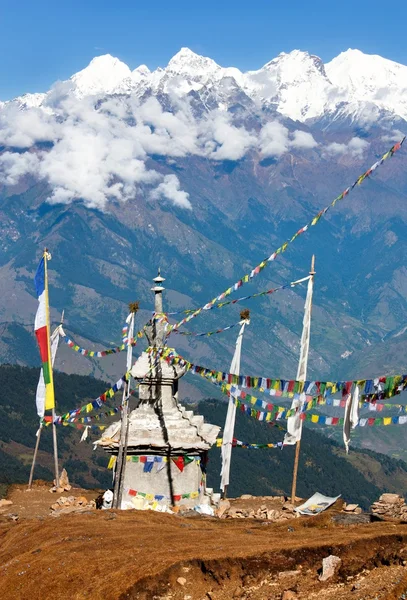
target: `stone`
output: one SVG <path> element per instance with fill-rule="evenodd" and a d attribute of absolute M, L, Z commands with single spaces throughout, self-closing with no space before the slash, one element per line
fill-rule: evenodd
<path fill-rule="evenodd" d="M 88 503 L 87 498 L 83 496 L 80 496 L 75 498 L 74 503 L 77 505 L 87 505 Z"/>
<path fill-rule="evenodd" d="M 287 511 L 294 512 L 294 505 L 289 502 L 287 502 L 283 505 L 282 509 L 285 511 Z"/>
<path fill-rule="evenodd" d="M 301 571 L 299 570 L 293 570 L 289 571 L 285 571 L 278 573 L 278 577 L 281 579 L 292 577 L 295 577 L 301 574 Z"/>
<path fill-rule="evenodd" d="M 241 501 L 242 500 L 246 500 L 254 498 L 255 497 L 249 494 L 244 494 L 240 496 Z"/>
<path fill-rule="evenodd" d="M 319 581 L 325 581 L 329 579 L 334 576 L 341 563 L 342 562 L 340 558 L 334 555 L 331 555 L 323 559 L 322 564 L 322 573 L 319 577 Z"/>
<path fill-rule="evenodd" d="M 344 506 L 343 510 L 347 512 L 353 512 L 357 509 L 359 505 L 357 504 L 346 504 L 348 505 Z"/>
<path fill-rule="evenodd" d="M 5 499 L 1 499 L 0 502 L 0 508 L 2 508 L 13 504 L 12 501 Z"/>
<path fill-rule="evenodd" d="M 177 579 L 177 583 L 182 586 L 184 586 L 186 584 L 187 580 L 183 577 L 178 577 Z"/>
<path fill-rule="evenodd" d="M 282 595 L 281 598 L 281 600 L 297 600 L 298 596 L 297 595 L 294 591 L 290 590 L 285 590 Z"/>
<path fill-rule="evenodd" d="M 64 468 L 60 474 L 59 479 L 59 486 L 64 488 L 65 490 L 66 486 L 69 486 L 69 490 L 70 489 L 69 480 L 67 472 L 65 468 Z"/>
<path fill-rule="evenodd" d="M 222 499 L 220 502 L 215 514 L 219 518 L 225 518 L 225 514 L 230 508 L 230 501 L 226 499 Z"/>
<path fill-rule="evenodd" d="M 387 504 L 395 504 L 401 501 L 404 503 L 404 502 L 401 497 L 397 494 L 391 493 L 385 493 L 380 496 L 379 501 L 379 502 Z"/>

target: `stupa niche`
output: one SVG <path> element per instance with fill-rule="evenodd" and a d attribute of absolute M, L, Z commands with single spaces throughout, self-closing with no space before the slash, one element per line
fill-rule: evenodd
<path fill-rule="evenodd" d="M 178 398 L 178 388 L 179 380 L 185 373 L 185 368 L 178 365 L 170 365 L 163 359 L 158 357 L 153 353 L 143 352 L 131 369 L 131 375 L 139 381 L 139 403 L 130 414 L 127 441 L 127 458 L 123 484 L 122 507 L 154 501 L 167 505 L 182 504 L 192 506 L 209 500 L 206 488 L 205 468 L 208 450 L 215 443 L 220 427 L 205 423 L 203 417 L 195 414 L 181 405 Z M 158 271 L 152 290 L 155 295 L 155 313 L 151 321 L 144 330 L 150 347 L 160 349 L 167 345 L 167 321 L 163 309 L 163 284 L 165 280 Z M 120 436 L 120 420 L 107 428 L 103 436 L 97 443 L 110 453 L 117 456 Z"/>

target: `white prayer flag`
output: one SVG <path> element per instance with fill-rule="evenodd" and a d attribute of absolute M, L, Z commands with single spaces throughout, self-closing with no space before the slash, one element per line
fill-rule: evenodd
<path fill-rule="evenodd" d="M 306 381 L 309 350 L 312 305 L 313 285 L 313 276 L 308 279 L 308 286 L 304 312 L 302 336 L 301 341 L 300 357 L 297 374 L 296 381 Z M 297 409 L 296 414 L 287 418 L 287 432 L 284 438 L 284 445 L 293 445 L 301 439 L 302 431 L 302 421 L 300 418 L 301 408 L 306 399 L 306 393 L 301 393 L 299 398 L 294 398 L 292 402 L 291 409 Z"/>
<path fill-rule="evenodd" d="M 232 391 L 229 398 L 228 409 L 224 428 L 221 452 L 222 458 L 221 481 L 220 487 L 222 491 L 229 485 L 230 468 L 236 411 L 236 406 L 234 400 L 239 394 L 239 391 L 233 395 Z M 249 321 L 243 321 L 237 338 L 235 350 L 230 369 L 230 373 L 236 375 L 240 375 L 240 367 L 242 340 L 245 326 Z"/>

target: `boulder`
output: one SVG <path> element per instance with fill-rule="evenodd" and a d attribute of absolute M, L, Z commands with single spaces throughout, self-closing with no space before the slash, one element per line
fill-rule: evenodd
<path fill-rule="evenodd" d="M 349 512 L 355 512 L 356 510 L 359 506 L 358 504 L 348 504 L 343 507 L 343 509 L 344 511 Z"/>
<path fill-rule="evenodd" d="M 0 509 L 13 504 L 12 501 L 5 499 L 1 499 L 0 502 Z"/>
<path fill-rule="evenodd" d="M 334 576 L 336 572 L 340 566 L 341 562 L 342 562 L 340 558 L 334 555 L 331 555 L 323 559 L 322 564 L 322 573 L 319 577 L 319 581 L 325 581 Z"/>
<path fill-rule="evenodd" d="M 404 500 L 400 497 L 400 495 L 392 493 L 385 493 L 380 496 L 379 501 L 380 502 L 384 504 L 393 504 L 400 503 L 400 502 L 404 504 Z"/>
<path fill-rule="evenodd" d="M 222 499 L 221 501 L 220 499 L 219 505 L 215 513 L 218 518 L 225 518 L 225 514 L 230 508 L 230 501 L 226 499 Z"/>

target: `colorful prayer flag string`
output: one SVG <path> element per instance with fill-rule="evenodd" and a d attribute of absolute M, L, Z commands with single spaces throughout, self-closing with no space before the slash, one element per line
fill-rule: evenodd
<path fill-rule="evenodd" d="M 209 310 L 218 308 L 222 308 L 227 305 L 234 304 L 251 299 L 267 295 L 270 295 L 278 291 L 286 289 L 292 288 L 309 280 L 310 276 L 308 276 L 299 280 L 273 288 L 246 296 L 212 305 L 204 310 Z M 166 316 L 170 316 L 178 314 L 189 314 L 194 312 L 198 309 L 186 309 L 184 310 L 164 313 Z"/>
<path fill-rule="evenodd" d="M 370 379 L 361 379 L 349 381 L 302 381 L 240 375 L 235 375 L 230 373 L 213 370 L 192 363 L 180 355 L 172 348 L 158 349 L 149 347 L 147 352 L 161 357 L 170 364 L 179 364 L 186 367 L 190 372 L 206 378 L 210 381 L 217 384 L 228 383 L 244 388 L 258 389 L 277 397 L 292 397 L 296 394 L 304 393 L 311 396 L 321 396 L 325 398 L 339 392 L 348 393 L 353 385 L 358 385 L 361 392 L 361 399 L 366 402 L 371 402 L 391 397 L 400 393 L 407 388 L 407 375 L 382 376 Z"/>
<path fill-rule="evenodd" d="M 199 333 L 192 332 L 186 331 L 180 331 L 176 330 L 173 332 L 180 335 L 200 337 L 205 336 L 206 337 L 221 333 L 231 329 L 242 323 L 242 321 L 238 321 L 238 322 L 220 329 L 207 332 Z"/>
<path fill-rule="evenodd" d="M 66 335 L 61 337 L 69 347 L 76 352 L 84 356 L 100 358 L 121 352 L 128 349 L 128 338 L 123 338 L 124 342 L 119 346 L 112 348 L 106 349 L 102 351 L 93 351 L 83 348 L 78 345 L 71 339 Z M 143 337 L 144 329 L 137 333 L 130 343 L 131 346 L 136 346 L 139 338 Z"/>
<path fill-rule="evenodd" d="M 393 156 L 401 147 L 405 140 L 405 136 L 401 141 L 393 145 L 391 149 L 387 152 L 364 173 L 358 177 L 354 183 L 348 187 L 328 205 L 317 213 L 311 221 L 297 231 L 291 238 L 286 241 L 275 251 L 261 262 L 247 274 L 230 287 L 203 306 L 197 309 L 193 312 L 174 325 L 173 329 L 177 329 L 187 322 L 200 314 L 201 312 L 212 308 L 215 303 L 222 301 L 226 297 L 250 281 L 262 271 L 269 263 L 274 261 L 278 256 L 284 252 L 290 244 L 311 227 L 316 225 L 319 221 L 327 212 L 330 208 L 334 207 L 336 203 L 346 197 L 356 186 L 361 185 L 363 181 L 367 178 L 381 165 L 389 158 Z"/>
<path fill-rule="evenodd" d="M 241 447 L 245 449 L 259 449 L 272 448 L 276 448 L 283 449 L 283 442 L 271 443 L 251 443 L 243 442 L 233 437 L 232 447 Z M 221 447 L 223 443 L 223 439 L 219 437 L 216 441 L 216 446 Z"/>
<path fill-rule="evenodd" d="M 198 491 L 180 494 L 174 494 L 172 498 L 167 495 L 160 495 L 148 493 L 140 492 L 131 488 L 126 487 L 124 490 L 129 496 L 133 497 L 142 498 L 148 501 L 157 501 L 168 500 L 176 502 L 179 502 L 184 499 L 191 499 L 198 498 L 200 492 Z"/>

